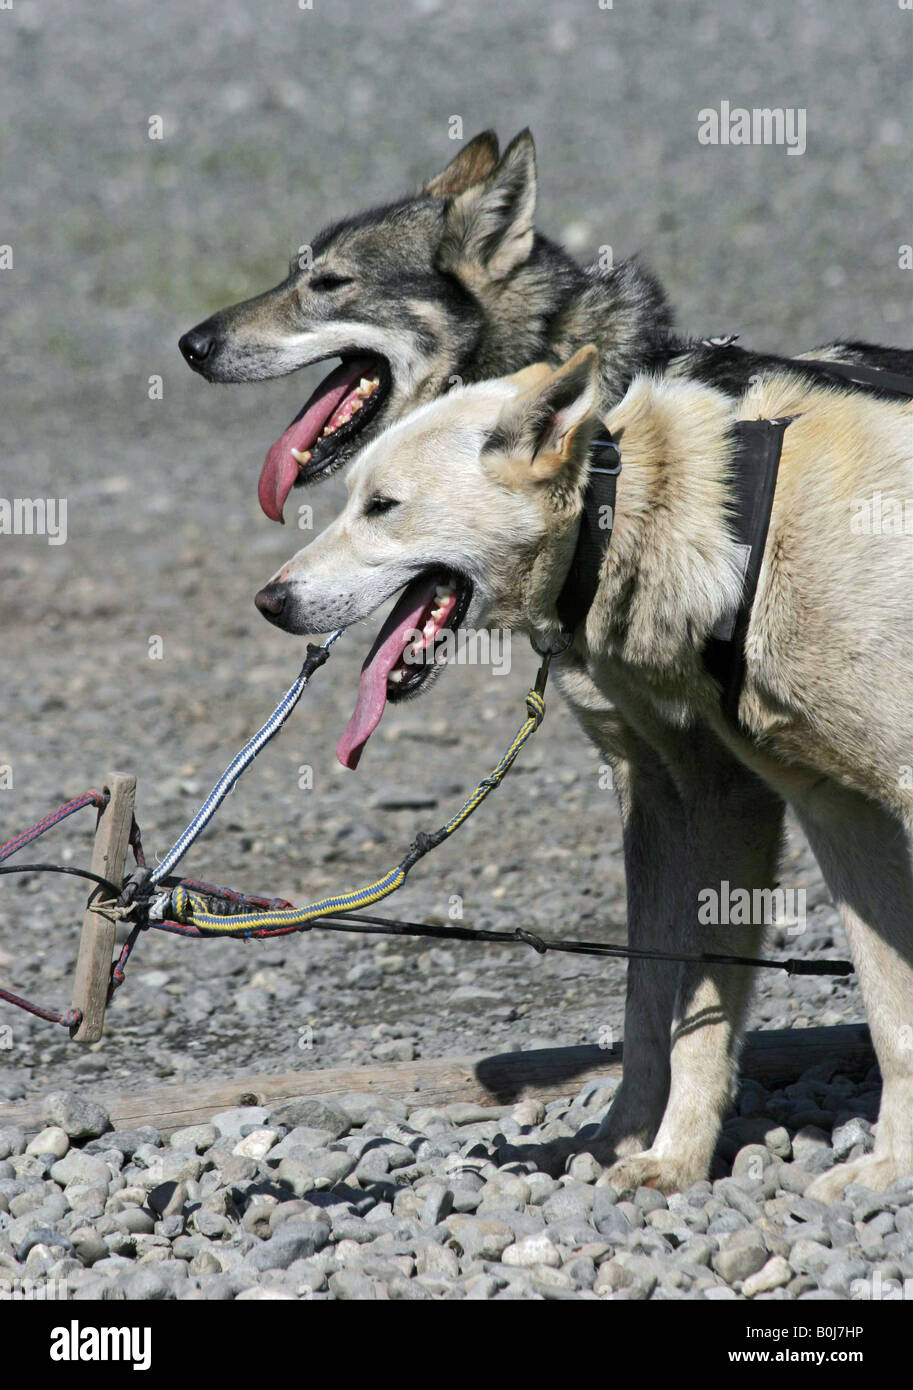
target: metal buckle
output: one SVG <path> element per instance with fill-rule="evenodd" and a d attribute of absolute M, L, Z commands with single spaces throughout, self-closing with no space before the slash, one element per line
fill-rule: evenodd
<path fill-rule="evenodd" d="M 556 643 L 547 648 L 543 647 L 538 644 L 534 635 L 530 635 L 530 640 L 533 651 L 541 658 L 556 658 L 564 654 L 572 645 L 575 635 L 562 630 L 557 638 Z"/>

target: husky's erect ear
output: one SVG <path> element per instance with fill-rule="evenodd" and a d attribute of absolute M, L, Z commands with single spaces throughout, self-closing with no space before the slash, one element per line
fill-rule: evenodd
<path fill-rule="evenodd" d="M 528 258 L 533 246 L 536 187 L 535 149 L 530 131 L 524 130 L 511 143 L 494 169 L 483 183 L 478 183 L 456 196 L 446 211 L 445 227 L 438 255 L 439 266 L 461 279 L 471 288 L 479 288 L 487 282 L 501 280 Z"/>
<path fill-rule="evenodd" d="M 598 355 L 595 346 L 588 345 L 581 349 L 560 368 L 543 375 L 537 371 L 528 386 L 532 369 L 526 368 L 514 378 L 527 388 L 506 402 L 496 425 L 487 438 L 483 453 L 500 455 L 503 460 L 510 461 L 514 475 L 520 464 L 520 474 L 537 481 L 548 481 L 564 471 L 576 472 L 582 465 L 596 419 L 598 399 Z"/>
<path fill-rule="evenodd" d="M 479 134 L 466 144 L 444 170 L 426 183 L 421 190 L 424 195 L 446 198 L 455 197 L 474 184 L 484 181 L 492 172 L 497 165 L 499 153 L 498 139 L 494 131 L 488 130 Z"/>

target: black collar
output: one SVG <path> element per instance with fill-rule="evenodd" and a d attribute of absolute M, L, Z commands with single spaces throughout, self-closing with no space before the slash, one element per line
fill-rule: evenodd
<path fill-rule="evenodd" d="M 589 476 L 583 499 L 583 505 L 574 555 L 556 604 L 562 630 L 571 636 L 585 619 L 598 588 L 602 563 L 613 530 L 617 482 L 621 469 L 620 449 L 604 428 L 591 442 Z"/>

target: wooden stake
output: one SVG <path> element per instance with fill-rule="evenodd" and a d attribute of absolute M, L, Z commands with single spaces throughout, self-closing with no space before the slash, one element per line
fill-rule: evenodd
<path fill-rule="evenodd" d="M 84 915 L 79 953 L 76 966 L 72 1006 L 82 1011 L 82 1021 L 70 1034 L 77 1042 L 92 1043 L 102 1038 L 117 923 L 93 909 L 93 903 L 107 897 L 106 890 L 96 885 Z M 111 771 L 105 778 L 104 787 L 111 797 L 98 819 L 91 865 L 92 871 L 119 886 L 123 883 L 125 863 L 134 809 L 136 778 L 126 774 Z"/>

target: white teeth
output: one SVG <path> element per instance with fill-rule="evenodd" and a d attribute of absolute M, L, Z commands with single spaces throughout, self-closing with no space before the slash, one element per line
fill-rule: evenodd
<path fill-rule="evenodd" d="M 310 461 L 311 457 L 311 451 L 307 450 L 302 452 L 292 448 L 290 452 L 299 464 L 304 465 Z"/>
<path fill-rule="evenodd" d="M 435 623 L 439 622 L 444 618 L 444 607 L 439 607 L 431 610 L 431 618 Z"/>
<path fill-rule="evenodd" d="M 453 587 L 438 586 L 436 588 L 435 595 L 438 600 L 450 600 L 454 595 Z"/>
<path fill-rule="evenodd" d="M 434 635 L 436 630 L 435 624 L 430 618 L 423 627 L 423 636 L 430 637 Z"/>
<path fill-rule="evenodd" d="M 397 684 L 401 683 L 405 676 L 405 672 L 403 668 L 396 668 L 388 675 L 388 683 L 393 684 Z"/>

